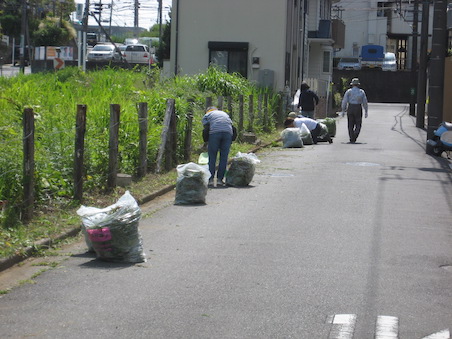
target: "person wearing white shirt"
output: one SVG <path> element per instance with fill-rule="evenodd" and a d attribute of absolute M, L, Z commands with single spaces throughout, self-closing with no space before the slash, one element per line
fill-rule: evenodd
<path fill-rule="evenodd" d="M 304 123 L 309 130 L 311 134 L 313 141 L 314 144 L 317 144 L 319 135 L 321 134 L 322 130 L 320 123 L 313 119 L 300 116 L 293 118 L 293 114 L 289 114 L 284 123 L 285 127 L 292 127 L 301 128 Z M 330 144 L 334 142 L 333 141 L 329 134 L 327 132 L 326 137 L 327 140 Z"/>
<path fill-rule="evenodd" d="M 365 115 L 364 115 L 366 119 L 368 116 L 368 103 L 365 91 L 359 88 L 360 82 L 358 78 L 353 78 L 350 84 L 352 87 L 345 92 L 342 102 L 342 116 L 347 112 L 348 128 L 350 143 L 355 143 L 360 133 L 362 124 L 362 113 L 364 108 Z"/>

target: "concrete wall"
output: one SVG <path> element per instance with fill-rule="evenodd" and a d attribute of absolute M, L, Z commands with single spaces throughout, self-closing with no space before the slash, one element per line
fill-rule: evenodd
<path fill-rule="evenodd" d="M 333 83 L 336 84 L 340 83 L 340 78 L 345 78 L 349 81 L 356 76 L 360 79 L 361 86 L 360 87 L 365 90 L 369 102 L 384 103 L 410 103 L 411 72 L 402 71 L 392 72 L 384 72 L 380 70 L 369 70 L 354 71 L 345 71 L 333 70 Z M 337 87 L 333 86 L 333 91 L 337 91 Z"/>
<path fill-rule="evenodd" d="M 445 65 L 444 88 L 444 92 L 443 115 L 443 120 L 445 121 L 452 122 L 452 96 L 450 95 L 452 92 L 452 57 L 448 57 L 445 61 Z"/>

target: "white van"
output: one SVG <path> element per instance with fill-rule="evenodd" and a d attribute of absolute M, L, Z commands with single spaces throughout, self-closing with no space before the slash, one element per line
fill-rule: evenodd
<path fill-rule="evenodd" d="M 397 63 L 396 58 L 394 53 L 387 52 L 389 53 L 385 53 L 385 54 L 382 66 L 382 70 L 385 71 L 397 71 Z"/>

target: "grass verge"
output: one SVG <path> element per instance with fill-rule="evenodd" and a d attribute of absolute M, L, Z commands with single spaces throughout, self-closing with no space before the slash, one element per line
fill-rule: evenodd
<path fill-rule="evenodd" d="M 63 234 L 80 226 L 80 219 L 76 212 L 80 205 L 76 205 L 72 202 L 64 201 L 57 201 L 52 204 L 35 210 L 35 216 L 29 224 L 16 226 L 13 228 L 8 228 L 0 229 L 0 259 L 5 259 L 14 255 L 28 256 L 30 252 L 30 246 L 33 250 L 32 253 L 36 256 L 41 256 L 46 254 L 39 248 L 38 241 L 45 239 L 53 239 L 50 244 L 50 247 L 58 245 L 59 241 L 56 239 Z M 150 173 L 138 181 L 132 183 L 130 187 L 125 188 L 121 187 L 117 187 L 114 191 L 108 194 L 101 192 L 89 192 L 84 195 L 83 205 L 103 208 L 115 203 L 119 197 L 123 195 L 127 189 L 138 201 L 153 193 L 165 187 L 176 183 L 177 174 L 175 169 L 167 173 L 160 174 Z M 255 149 L 257 146 L 253 144 L 233 142 L 229 157 L 235 156 L 238 152 L 247 153 Z M 262 145 L 277 146 L 281 146 L 276 141 L 279 137 L 279 132 L 275 131 L 269 134 L 258 135 L 258 139 Z M 196 154 L 193 154 L 192 159 L 197 159 L 200 152 L 199 149 Z"/>

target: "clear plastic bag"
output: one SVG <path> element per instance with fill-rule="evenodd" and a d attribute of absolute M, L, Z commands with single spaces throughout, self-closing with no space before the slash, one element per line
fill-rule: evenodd
<path fill-rule="evenodd" d="M 281 136 L 283 143 L 283 147 L 286 148 L 299 148 L 303 147 L 303 143 L 301 129 L 299 128 L 294 127 L 290 127 L 285 129 L 281 132 Z"/>
<path fill-rule="evenodd" d="M 98 258 L 103 260 L 121 262 L 129 262 L 134 263 L 147 261 L 143 250 L 142 239 L 138 229 L 141 212 L 137 202 L 132 196 L 128 190 L 124 195 L 114 204 L 102 209 L 91 207 L 82 206 L 76 211 L 82 220 L 82 229 L 89 250 L 94 250 Z"/>
<path fill-rule="evenodd" d="M 328 129 L 328 134 L 331 136 L 329 137 L 334 137 L 336 134 L 336 119 L 335 119 L 328 117 L 324 119 L 318 119 L 317 121 L 322 123 L 326 125 Z"/>
<path fill-rule="evenodd" d="M 176 205 L 193 204 L 205 203 L 209 179 L 211 175 L 206 165 L 202 166 L 191 162 L 177 166 L 177 170 L 178 176 L 176 184 L 176 190 L 175 203 Z"/>
<path fill-rule="evenodd" d="M 244 153 L 238 152 L 236 156 L 232 159 L 228 170 L 226 176 L 226 184 L 230 186 L 239 187 L 244 187 L 249 185 L 253 178 L 255 173 L 256 164 L 260 163 L 260 161 L 254 153 Z"/>
<path fill-rule="evenodd" d="M 310 131 L 306 125 L 307 124 L 302 123 L 300 128 L 302 141 L 304 145 L 312 145 L 313 143 L 313 139 L 311 134 Z"/>

